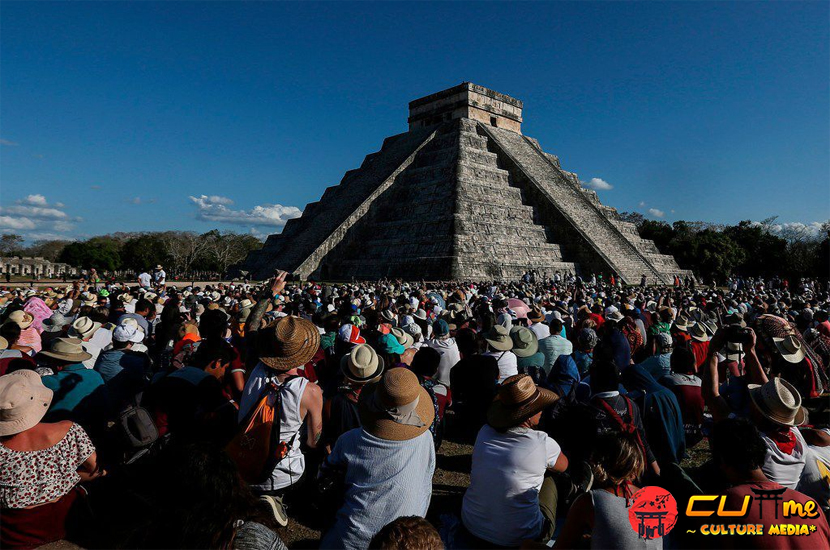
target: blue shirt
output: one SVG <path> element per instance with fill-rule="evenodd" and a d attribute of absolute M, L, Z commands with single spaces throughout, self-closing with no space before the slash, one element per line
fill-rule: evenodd
<path fill-rule="evenodd" d="M 665 353 L 649 357 L 640 363 L 644 370 L 650 374 L 656 381 L 665 376 L 671 375 L 671 367 L 670 365 L 671 353 Z"/>
<path fill-rule="evenodd" d="M 135 402 L 135 396 L 147 386 L 147 375 L 150 364 L 149 358 L 146 354 L 122 349 L 111 349 L 101 353 L 96 362 L 94 370 L 102 376 L 113 404 L 120 408 Z"/>
<path fill-rule="evenodd" d="M 81 363 L 67 365 L 60 371 L 55 374 L 42 377 L 42 384 L 54 392 L 53 399 L 46 417 L 47 421 L 69 419 L 85 426 L 89 422 L 105 422 L 108 414 L 108 398 L 103 379 L 99 373 L 86 367 Z"/>

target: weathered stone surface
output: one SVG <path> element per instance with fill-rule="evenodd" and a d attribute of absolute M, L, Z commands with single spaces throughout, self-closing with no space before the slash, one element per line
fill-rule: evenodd
<path fill-rule="evenodd" d="M 531 268 L 550 273 L 555 271 L 616 272 L 625 282 L 636 283 L 644 273 L 651 282 L 670 282 L 675 273 L 683 273 L 672 257 L 660 254 L 653 242 L 640 238 L 634 226 L 621 220 L 615 208 L 602 205 L 594 192 L 581 188 L 577 175 L 563 170 L 557 156 L 545 153 L 537 141 L 521 134 L 522 102 L 470 83 L 410 102 L 410 132 L 386 139 L 380 152 L 368 155 L 359 169 L 348 171 L 339 185 L 327 189 L 320 200 L 307 206 L 302 216 L 287 223 L 282 234 L 270 236 L 264 248 L 248 257 L 242 267 L 256 277 L 266 277 L 276 268 L 285 269 L 301 277 L 332 279 L 399 277 L 407 279 L 487 279 L 497 277 L 517 277 Z"/>

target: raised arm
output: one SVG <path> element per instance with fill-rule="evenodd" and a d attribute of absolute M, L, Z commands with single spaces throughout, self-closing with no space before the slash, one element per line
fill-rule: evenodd
<path fill-rule="evenodd" d="M 709 351 L 707 358 L 704 362 L 702 372 L 702 383 L 701 390 L 704 401 L 716 422 L 723 419 L 727 418 L 731 412 L 731 410 L 726 401 L 719 393 L 719 381 L 717 352 L 722 349 L 725 341 L 725 331 L 721 328 L 716 333 L 710 342 Z"/>

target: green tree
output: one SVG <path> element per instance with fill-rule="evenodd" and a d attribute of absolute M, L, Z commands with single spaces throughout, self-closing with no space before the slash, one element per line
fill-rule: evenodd
<path fill-rule="evenodd" d="M 139 272 L 146 269 L 149 269 L 159 264 L 163 265 L 169 263 L 169 256 L 166 249 L 164 241 L 160 233 L 147 233 L 134 236 L 125 241 L 121 253 L 124 267 Z"/>
<path fill-rule="evenodd" d="M 104 236 L 100 237 L 94 237 L 86 241 L 72 243 L 66 246 L 59 257 L 62 262 L 84 269 L 94 268 L 100 271 L 112 271 L 121 269 L 121 243 L 112 237 Z"/>

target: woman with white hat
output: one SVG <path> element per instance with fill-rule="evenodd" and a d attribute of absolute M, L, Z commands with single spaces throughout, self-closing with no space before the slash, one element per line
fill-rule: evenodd
<path fill-rule="evenodd" d="M 76 487 L 79 482 L 88 480 L 103 474 L 98 468 L 95 448 L 82 427 L 70 421 L 51 423 L 41 422 L 51 403 L 53 392 L 42 384 L 40 376 L 29 370 L 20 370 L 0 377 L 0 504 L 2 520 L 0 532 L 0 545 L 4 548 L 30 548 L 65 538 L 67 527 L 66 521 L 68 513 L 81 493 Z"/>
<path fill-rule="evenodd" d="M 38 353 L 42 349 L 40 333 L 35 329 L 33 325 L 35 318 L 31 313 L 21 310 L 16 310 L 9 314 L 5 323 L 16 323 L 20 328 L 20 336 L 17 342 L 22 346 L 26 346 L 32 349 L 34 353 Z"/>

